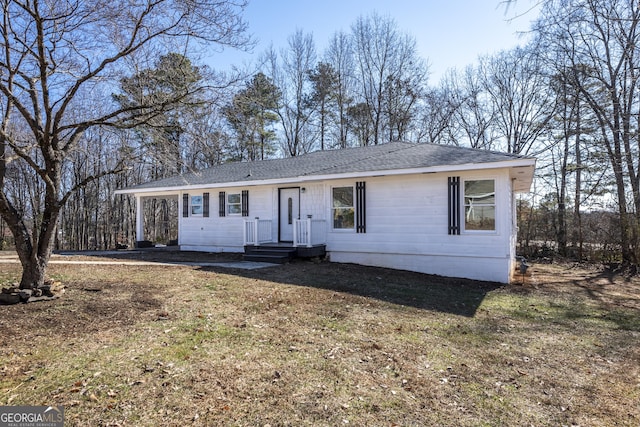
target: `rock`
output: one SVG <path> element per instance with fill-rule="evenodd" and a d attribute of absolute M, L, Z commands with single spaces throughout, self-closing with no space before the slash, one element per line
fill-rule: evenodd
<path fill-rule="evenodd" d="M 2 288 L 0 294 L 0 304 L 4 305 L 15 304 L 22 302 L 26 303 L 30 302 L 45 301 L 50 301 L 59 298 L 65 291 L 65 287 L 61 282 L 48 279 L 45 284 L 37 288 L 31 289 L 19 289 L 18 285 Z"/>
<path fill-rule="evenodd" d="M 50 301 L 58 298 L 59 297 L 55 295 L 51 297 L 46 296 L 34 297 L 35 296 L 30 297 L 27 301 L 29 303 L 43 301 Z"/>
<path fill-rule="evenodd" d="M 31 289 L 21 289 L 23 290 L 19 290 L 18 295 L 19 293 L 20 299 L 23 303 L 24 302 L 28 301 L 31 296 L 32 296 L 33 292 Z"/>
<path fill-rule="evenodd" d="M 19 293 L 6 293 L 2 292 L 4 293 L 0 293 L 0 304 L 16 304 L 22 301 Z"/>
<path fill-rule="evenodd" d="M 39 294 L 33 296 L 41 296 L 52 297 L 58 294 L 64 293 L 65 286 L 59 281 L 55 281 L 51 279 L 47 279 L 43 285 L 38 288 Z"/>
<path fill-rule="evenodd" d="M 50 288 L 51 292 L 54 294 L 64 292 L 65 286 L 59 281 L 54 281 Z"/>

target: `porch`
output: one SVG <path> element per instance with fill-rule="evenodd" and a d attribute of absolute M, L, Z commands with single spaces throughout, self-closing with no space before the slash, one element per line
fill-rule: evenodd
<path fill-rule="evenodd" d="M 272 227 L 274 221 L 257 218 L 244 221 L 243 234 L 244 255 L 242 259 L 253 261 L 283 263 L 297 257 L 307 258 L 312 257 L 323 257 L 326 253 L 326 221 L 309 218 L 293 220 L 293 242 L 274 241 Z"/>
<path fill-rule="evenodd" d="M 163 247 L 178 248 L 178 195 L 168 195 L 158 194 L 153 196 L 136 196 L 135 238 L 134 243 L 134 248 L 139 249 L 159 248 Z"/>

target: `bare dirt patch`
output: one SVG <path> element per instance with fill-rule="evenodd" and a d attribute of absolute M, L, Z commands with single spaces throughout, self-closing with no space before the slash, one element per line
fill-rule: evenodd
<path fill-rule="evenodd" d="M 0 405 L 39 404 L 64 406 L 68 425 L 124 426 L 193 425 L 565 425 L 599 426 L 640 424 L 640 305 L 640 280 L 599 269 L 568 265 L 534 265 L 525 285 L 506 286 L 360 266 L 296 261 L 291 264 L 252 271 L 178 266 L 51 265 L 50 275 L 68 286 L 63 298 L 50 302 L 0 307 Z M 186 261 L 214 262 L 226 259 L 211 254 L 179 254 Z M 15 280 L 19 265 L 1 264 L 0 282 Z M 154 253 L 153 261 L 174 260 L 176 254 Z"/>

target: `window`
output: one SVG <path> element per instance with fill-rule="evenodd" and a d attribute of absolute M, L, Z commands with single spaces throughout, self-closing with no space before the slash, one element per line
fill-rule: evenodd
<path fill-rule="evenodd" d="M 241 193 L 234 193 L 228 194 L 223 191 L 219 191 L 219 216 L 224 218 L 227 214 L 232 215 L 241 215 L 245 217 L 249 216 L 249 191 L 243 189 Z M 205 199 L 205 208 L 208 208 L 208 201 Z"/>
<path fill-rule="evenodd" d="M 495 231 L 495 184 L 494 180 L 470 180 L 464 182 L 465 231 Z"/>
<path fill-rule="evenodd" d="M 336 229 L 354 229 L 355 225 L 354 220 L 354 192 L 353 187 L 349 186 L 350 187 L 336 187 L 332 189 L 332 206 L 333 228 Z"/>
<path fill-rule="evenodd" d="M 191 215 L 202 215 L 203 213 L 203 197 L 200 195 L 196 196 L 191 196 Z"/>
<path fill-rule="evenodd" d="M 242 212 L 242 199 L 240 193 L 231 193 L 227 195 L 227 213 L 230 215 L 240 215 Z"/>

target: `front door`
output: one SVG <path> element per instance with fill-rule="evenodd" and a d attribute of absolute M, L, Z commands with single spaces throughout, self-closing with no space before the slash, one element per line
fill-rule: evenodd
<path fill-rule="evenodd" d="M 300 211 L 299 202 L 300 194 L 299 187 L 294 188 L 283 188 L 279 189 L 279 240 L 285 242 L 293 242 L 293 229 L 295 220 L 299 219 Z"/>

